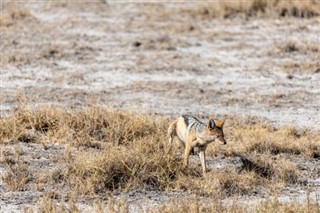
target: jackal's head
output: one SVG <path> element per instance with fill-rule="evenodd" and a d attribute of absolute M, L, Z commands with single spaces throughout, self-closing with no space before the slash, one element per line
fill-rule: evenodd
<path fill-rule="evenodd" d="M 215 122 L 214 119 L 210 119 L 207 125 L 207 127 L 205 131 L 206 138 L 207 138 L 213 141 L 219 141 L 221 145 L 222 143 L 223 145 L 227 143 L 224 137 L 223 128 L 223 126 L 225 122 L 226 118 L 224 118 L 219 121 Z"/>

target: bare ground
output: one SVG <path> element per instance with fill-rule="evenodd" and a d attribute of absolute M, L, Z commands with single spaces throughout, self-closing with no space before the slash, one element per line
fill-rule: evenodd
<path fill-rule="evenodd" d="M 320 18 L 302 19 L 293 18 L 271 19 L 244 19 L 240 18 L 228 19 L 206 19 L 192 16 L 182 9 L 195 7 L 196 4 L 97 3 L 53 2 L 30 3 L 1 3 L 1 93 L 0 93 L 2 117 L 23 102 L 30 106 L 59 105 L 69 107 L 89 106 L 92 102 L 115 109 L 132 109 L 147 113 L 165 114 L 174 117 L 184 113 L 190 113 L 202 116 L 212 115 L 219 116 L 227 115 L 230 119 L 234 116 L 242 117 L 245 123 L 247 117 L 254 117 L 276 126 L 289 125 L 300 128 L 309 128 L 318 130 L 320 125 L 319 111 L 320 101 Z M 54 173 L 63 163 L 58 166 L 53 162 L 65 155 L 68 148 L 53 144 L 48 147 L 30 143 L 1 144 L 3 159 L 6 152 L 8 156 L 18 153 L 23 158 L 33 175 L 42 174 L 41 169 Z M 302 183 L 299 187 L 286 186 L 278 198 L 284 202 L 305 202 L 309 190 L 312 202 L 319 202 L 319 157 L 311 161 L 297 158 Z M 41 186 L 29 186 L 21 191 L 10 191 L 2 182 L 1 186 L 0 211 L 12 210 L 17 211 L 23 206 L 33 206 L 44 193 L 53 192 L 55 186 L 64 191 L 63 187 L 51 185 L 52 189 L 41 189 Z M 147 200 L 148 206 L 178 198 L 196 196 L 185 192 L 170 193 L 150 191 L 137 191 L 113 197 L 125 196 L 131 205 Z M 227 159 L 216 157 L 210 160 L 210 168 L 216 169 L 237 167 L 242 163 L 236 158 Z M 242 202 L 253 202 L 270 198 L 270 193 L 260 190 L 257 196 L 237 198 Z M 8 169 L 2 162 L 0 168 L 2 175 Z M 236 198 L 226 198 L 224 202 L 228 203 Z M 83 200 L 90 205 L 92 201 Z M 136 205 L 132 205 L 133 211 Z"/>

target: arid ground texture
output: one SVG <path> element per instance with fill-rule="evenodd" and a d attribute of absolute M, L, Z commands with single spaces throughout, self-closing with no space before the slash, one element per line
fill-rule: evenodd
<path fill-rule="evenodd" d="M 0 212 L 276 212 L 320 212 L 320 0 L 291 1 L 287 0 L 189 1 L 54 1 L 3 1 L 1 3 L 0 30 L 1 34 L 0 99 Z M 224 134 L 228 144 L 211 143 L 207 151 L 208 173 L 203 177 L 198 155 L 192 155 L 188 170 L 182 167 L 184 149 L 177 142 L 171 150 L 168 142 L 167 129 L 170 123 L 182 114 L 191 114 L 206 122 L 212 117 L 218 120 L 225 116 Z"/>

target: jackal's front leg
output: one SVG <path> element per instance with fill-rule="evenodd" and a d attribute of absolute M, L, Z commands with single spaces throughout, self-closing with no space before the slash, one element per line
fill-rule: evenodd
<path fill-rule="evenodd" d="M 193 141 L 188 141 L 187 139 L 185 146 L 185 151 L 184 158 L 183 167 L 186 168 L 188 167 L 189 162 L 189 158 L 192 147 L 191 146 L 191 142 Z"/>
<path fill-rule="evenodd" d="M 206 146 L 202 147 L 200 147 L 200 149 L 199 154 L 202 167 L 203 173 L 204 175 L 206 172 L 206 161 L 205 154 Z"/>

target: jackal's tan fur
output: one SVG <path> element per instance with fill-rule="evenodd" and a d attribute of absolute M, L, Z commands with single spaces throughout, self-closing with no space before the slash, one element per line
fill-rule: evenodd
<path fill-rule="evenodd" d="M 168 127 L 169 142 L 172 146 L 173 137 L 177 137 L 181 143 L 185 148 L 184 162 L 182 166 L 187 167 L 189 162 L 189 156 L 192 149 L 199 146 L 199 154 L 201 162 L 203 173 L 207 172 L 206 171 L 205 152 L 208 144 L 216 140 L 217 140 L 222 144 L 227 144 L 224 138 L 223 127 L 226 118 L 224 118 L 217 122 L 214 121 L 214 119 L 210 119 L 206 125 L 200 121 L 195 117 L 190 115 L 183 115 L 170 124 L 169 129 Z"/>

